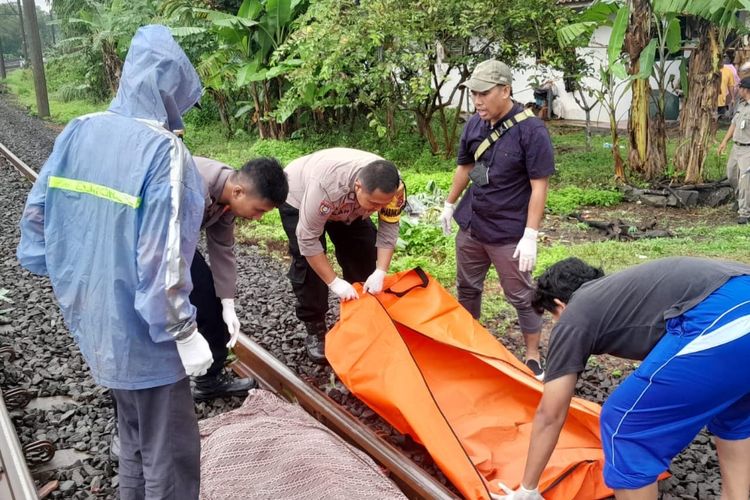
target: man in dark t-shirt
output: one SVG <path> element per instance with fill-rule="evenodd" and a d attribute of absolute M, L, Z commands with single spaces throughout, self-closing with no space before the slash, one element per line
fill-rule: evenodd
<path fill-rule="evenodd" d="M 506 498 L 539 500 L 538 480 L 557 443 L 578 378 L 591 354 L 607 354 L 642 361 L 638 369 L 621 383 L 604 404 L 601 415 L 601 438 L 605 458 L 604 477 L 606 484 L 614 489 L 618 498 L 657 498 L 657 478 L 705 425 L 714 434 L 722 474 L 723 498 L 747 500 L 750 489 L 750 312 L 750 266 L 736 262 L 683 257 L 653 261 L 604 277 L 602 271 L 572 257 L 550 267 L 538 280 L 533 305 L 539 311 L 549 311 L 557 321 L 550 336 L 543 397 L 536 412 L 521 489 Z"/>

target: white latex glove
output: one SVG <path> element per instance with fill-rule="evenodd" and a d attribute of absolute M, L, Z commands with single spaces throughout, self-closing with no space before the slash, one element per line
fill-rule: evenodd
<path fill-rule="evenodd" d="M 383 280 L 386 275 L 386 271 L 381 270 L 376 268 L 374 272 L 369 276 L 365 282 L 363 289 L 363 293 L 368 293 L 376 294 L 381 292 L 383 287 Z"/>
<path fill-rule="evenodd" d="M 447 235 L 451 233 L 451 222 L 455 208 L 455 204 L 450 203 L 445 200 L 443 210 L 440 216 L 440 221 L 442 228 L 444 234 Z"/>
<path fill-rule="evenodd" d="M 538 231 L 532 228 L 526 227 L 523 236 L 516 247 L 513 257 L 519 259 L 519 270 L 522 272 L 531 272 L 535 266 L 537 254 L 537 244 L 536 240 L 538 235 Z"/>
<path fill-rule="evenodd" d="M 235 310 L 234 299 L 229 298 L 221 299 L 222 309 L 222 316 L 223 320 L 227 326 L 230 335 L 230 339 L 226 346 L 228 348 L 233 348 L 237 341 L 240 331 L 240 323 Z"/>
<path fill-rule="evenodd" d="M 206 339 L 195 329 L 191 335 L 182 340 L 176 340 L 176 344 L 178 352 L 186 372 L 190 376 L 197 376 L 204 375 L 213 362 L 212 354 Z"/>
<path fill-rule="evenodd" d="M 537 488 L 530 490 L 521 485 L 518 490 L 514 491 L 512 490 L 504 484 L 500 482 L 499 485 L 507 495 L 490 494 L 493 500 L 545 500 Z"/>
<path fill-rule="evenodd" d="M 337 277 L 327 286 L 338 296 L 340 300 L 344 301 L 356 299 L 358 298 L 358 294 L 352 285 L 348 282 Z"/>

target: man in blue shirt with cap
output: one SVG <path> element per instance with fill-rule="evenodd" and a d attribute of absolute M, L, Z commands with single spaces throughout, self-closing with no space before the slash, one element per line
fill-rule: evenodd
<path fill-rule="evenodd" d="M 195 308 L 188 299 L 192 288 L 190 272 L 204 210 L 205 188 L 189 152 L 172 130 L 183 129 L 181 115 L 197 104 L 202 90 L 197 73 L 166 27 L 153 25 L 140 28 L 134 36 L 122 72 L 118 93 L 107 111 L 73 119 L 61 133 L 30 194 L 21 221 L 21 240 L 17 254 L 22 266 L 34 273 L 49 276 L 68 328 L 78 344 L 96 382 L 111 389 L 117 404 L 121 444 L 119 474 L 120 497 L 124 500 L 151 498 L 198 499 L 200 471 L 200 438 L 187 375 L 203 375 L 212 362 L 210 347 L 197 330 Z"/>
<path fill-rule="evenodd" d="M 480 317 L 484 281 L 490 266 L 495 266 L 506 298 L 516 310 L 526 346 L 526 364 L 539 380 L 544 376 L 539 349 L 541 317 L 531 306 L 533 291 L 531 276 L 536 260 L 538 231 L 544 213 L 549 177 L 555 172 L 551 140 L 543 123 L 511 97 L 512 72 L 507 65 L 495 60 L 488 60 L 477 65 L 470 79 L 462 85 L 470 90 L 477 113 L 465 125 L 460 142 L 456 172 L 440 218 L 445 234 L 450 233 L 453 214 L 460 228 L 456 238 L 457 290 L 459 302 L 476 318 Z M 472 184 L 456 208 L 456 202 L 471 180 Z"/>

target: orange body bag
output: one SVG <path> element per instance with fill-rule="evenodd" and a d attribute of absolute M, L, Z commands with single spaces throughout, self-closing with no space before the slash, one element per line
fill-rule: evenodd
<path fill-rule="evenodd" d="M 349 390 L 398 430 L 423 444 L 443 472 L 467 499 L 489 499 L 491 493 L 503 494 L 497 481 L 517 489 L 521 480 L 530 438 L 532 421 L 544 387 L 526 367 L 484 328 L 443 288 L 419 268 L 388 276 L 384 285 L 387 290 L 377 295 L 368 295 L 342 304 L 340 320 L 326 336 L 326 356 L 336 373 Z M 613 495 L 602 479 L 603 456 L 599 431 L 600 405 L 574 398 L 557 446 L 541 478 L 539 488 L 546 500 L 597 499 Z"/>

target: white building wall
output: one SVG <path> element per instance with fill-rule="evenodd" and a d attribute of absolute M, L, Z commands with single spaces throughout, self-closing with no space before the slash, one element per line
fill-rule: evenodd
<path fill-rule="evenodd" d="M 519 64 L 518 69 L 514 69 L 513 91 L 514 99 L 522 103 L 534 101 L 533 91 L 536 83 L 543 84 L 551 79 L 558 94 L 553 105 L 553 110 L 555 114 L 566 120 L 585 120 L 585 113 L 576 103 L 572 94 L 565 91 L 562 73 L 545 67 L 537 66 L 531 57 Z M 588 47 L 580 50 L 589 61 L 596 75 L 600 66 L 607 64 L 607 45 L 612 29 L 608 27 L 602 27 L 596 30 Z M 617 121 L 622 125 L 627 122 L 628 113 L 631 102 L 631 94 L 626 85 L 622 84 L 617 87 L 618 93 L 621 97 L 617 107 Z M 598 125 L 609 127 L 609 117 L 605 108 L 598 103 L 591 112 L 591 120 Z M 448 99 L 451 91 L 458 80 L 457 74 L 451 74 L 449 83 L 443 87 L 441 94 L 444 99 Z M 670 61 L 667 73 L 667 80 L 671 74 L 675 75 L 675 82 L 679 82 L 679 62 Z M 458 103 L 458 92 L 453 102 L 453 106 L 460 106 L 464 111 L 473 112 L 473 105 L 465 97 L 463 103 Z M 583 82 L 585 87 L 594 88 L 600 88 L 599 78 L 585 78 Z M 655 80 L 651 77 L 651 88 L 657 88 Z M 674 91 L 672 87 L 668 85 L 667 90 Z M 587 95 L 587 102 L 593 101 Z"/>

